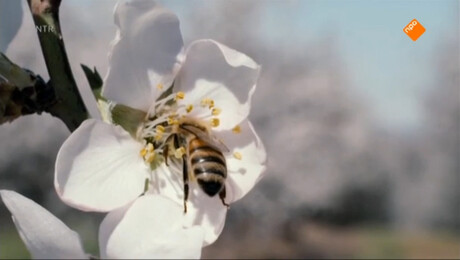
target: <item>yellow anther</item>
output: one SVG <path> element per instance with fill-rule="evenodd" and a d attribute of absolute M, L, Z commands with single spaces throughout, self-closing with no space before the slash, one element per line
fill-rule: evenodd
<path fill-rule="evenodd" d="M 178 125 L 179 123 L 179 121 L 173 117 L 170 117 L 167 119 L 167 123 L 170 125 Z"/>
<path fill-rule="evenodd" d="M 158 133 L 158 134 L 154 136 L 155 141 L 157 141 L 162 140 L 160 139 L 164 136 L 163 135 L 162 133 Z"/>
<path fill-rule="evenodd" d="M 162 83 L 158 83 L 157 85 L 157 89 L 162 90 L 163 88 L 163 84 Z"/>
<path fill-rule="evenodd" d="M 237 134 L 241 133 L 241 129 L 240 125 L 236 125 L 232 130 L 233 133 Z"/>
<path fill-rule="evenodd" d="M 148 143 L 147 146 L 147 150 L 149 153 L 153 152 L 154 148 L 153 144 L 152 143 Z"/>
<path fill-rule="evenodd" d="M 164 133 L 165 129 L 162 125 L 157 125 L 156 127 L 156 131 L 160 133 Z"/>
<path fill-rule="evenodd" d="M 212 111 L 212 115 L 215 116 L 219 115 L 220 114 L 222 110 L 219 108 L 213 108 Z"/>
<path fill-rule="evenodd" d="M 175 100 L 184 99 L 185 95 L 185 93 L 181 91 L 180 91 L 176 93 Z"/>
<path fill-rule="evenodd" d="M 155 157 L 155 153 L 149 153 L 147 156 L 146 160 L 144 160 L 148 163 L 154 162 L 153 161 Z"/>
<path fill-rule="evenodd" d="M 219 118 L 212 118 L 210 123 L 212 127 L 218 127 L 220 123 L 220 122 Z"/>
<path fill-rule="evenodd" d="M 143 157 L 147 154 L 147 150 L 144 148 L 140 150 L 140 155 Z"/>
<path fill-rule="evenodd" d="M 241 153 L 237 152 L 234 152 L 233 155 L 236 159 L 241 160 L 242 158 L 242 157 Z"/>
<path fill-rule="evenodd" d="M 203 99 L 202 99 L 200 103 L 202 107 L 204 107 L 208 106 L 210 110 L 211 109 L 214 107 L 214 100 L 213 100 L 209 98 L 205 98 Z"/>
<path fill-rule="evenodd" d="M 174 154 L 177 159 L 183 158 L 182 157 L 186 152 L 185 148 L 183 147 L 178 148 L 176 149 Z"/>
<path fill-rule="evenodd" d="M 187 113 L 189 113 L 193 110 L 193 106 L 194 105 L 191 104 L 187 105 L 186 110 Z"/>
<path fill-rule="evenodd" d="M 211 109 L 214 107 L 214 100 L 210 99 L 208 105 L 210 110 Z"/>

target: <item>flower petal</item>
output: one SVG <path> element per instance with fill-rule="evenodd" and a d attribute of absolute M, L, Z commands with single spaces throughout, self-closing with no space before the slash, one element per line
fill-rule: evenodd
<path fill-rule="evenodd" d="M 261 141 L 257 135 L 251 123 L 247 120 L 244 120 L 239 126 L 240 133 L 235 133 L 232 131 L 225 131 L 216 133 L 217 136 L 222 139 L 231 152 L 225 154 L 228 174 L 226 182 L 227 193 L 226 200 L 228 203 L 232 203 L 240 199 L 247 194 L 262 177 L 266 167 L 266 160 L 267 158 L 265 149 Z"/>
<path fill-rule="evenodd" d="M 196 259 L 200 258 L 203 238 L 203 232 L 201 228 L 196 226 L 188 228 L 183 227 L 183 210 L 181 206 L 169 199 L 162 196 L 150 194 L 139 198 L 129 207 L 122 208 L 109 213 L 100 226 L 100 235 L 99 240 L 101 247 L 101 256 L 104 258 L 119 258 L 132 259 L 147 258 L 168 259 L 172 258 L 177 259 Z"/>
<path fill-rule="evenodd" d="M 204 231 L 204 239 L 203 246 L 209 245 L 215 242 L 221 233 L 224 227 L 227 211 L 227 207 L 223 205 L 218 195 L 211 197 L 204 193 L 199 186 L 194 182 L 190 182 L 190 192 L 187 204 L 187 210 L 185 224 L 187 226 L 199 225 Z"/>
<path fill-rule="evenodd" d="M 218 196 L 210 197 L 202 191 L 195 181 L 189 179 L 189 194 L 187 204 L 187 213 L 185 214 L 184 225 L 187 227 L 192 227 L 196 225 L 200 226 L 204 232 L 204 236 L 203 247 L 212 244 L 218 237 L 222 231 L 224 226 L 227 211 L 227 207 L 223 205 Z M 154 181 L 156 185 L 151 192 L 157 192 L 181 205 L 183 205 L 184 195 L 184 190 L 183 177 L 181 165 L 177 169 L 169 168 L 163 163 L 153 174 L 158 177 Z M 172 168 L 172 164 L 170 161 L 170 165 Z"/>
<path fill-rule="evenodd" d="M 0 190 L 0 194 L 4 203 L 11 213 L 15 224 L 21 237 L 33 258 L 44 259 L 81 259 L 88 258 L 84 251 L 79 237 L 77 233 L 67 227 L 64 223 L 42 207 L 31 200 L 13 191 L 5 190 Z"/>
<path fill-rule="evenodd" d="M 103 95 L 109 99 L 134 108 L 146 111 L 161 93 L 157 88 L 158 84 L 162 84 L 165 89 L 172 84 L 175 75 L 180 66 L 181 55 L 183 48 L 183 41 L 180 31 L 178 18 L 168 10 L 162 8 L 152 1 L 142 1 L 138 0 L 125 3 L 118 3 L 115 12 L 115 22 L 118 27 L 117 35 L 113 43 L 110 59 L 108 73 L 104 81 Z"/>
<path fill-rule="evenodd" d="M 55 188 L 63 201 L 72 206 L 85 211 L 109 211 L 122 206 L 133 200 L 143 192 L 145 179 L 148 177 L 149 171 L 139 153 L 142 148 L 142 144 L 136 141 L 125 131 L 119 126 L 115 126 L 92 119 L 88 119 L 64 142 L 58 154 L 55 169 Z"/>
<path fill-rule="evenodd" d="M 187 50 L 186 58 L 182 67 L 176 79 L 175 90 L 185 92 L 184 104 L 193 104 L 196 108 L 193 109 L 190 115 L 201 118 L 207 117 L 211 118 L 211 110 L 207 107 L 202 107 L 199 105 L 201 100 L 205 98 L 209 98 L 213 100 L 216 108 L 222 109 L 219 117 L 220 123 L 216 130 L 224 130 L 229 129 L 244 120 L 249 115 L 251 98 L 255 90 L 257 80 L 259 75 L 260 67 L 249 57 L 212 40 L 200 40 L 191 44 Z"/>

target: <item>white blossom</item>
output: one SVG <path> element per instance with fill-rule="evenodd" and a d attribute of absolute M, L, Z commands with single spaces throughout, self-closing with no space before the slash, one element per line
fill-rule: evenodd
<path fill-rule="evenodd" d="M 225 158 L 227 170 L 225 203 L 233 203 L 249 192 L 260 179 L 265 169 L 266 153 L 261 142 L 248 119 L 252 96 L 255 90 L 260 68 L 251 58 L 212 40 L 197 40 L 184 49 L 177 16 L 150 1 L 133 1 L 126 3 L 118 4 L 115 11 L 115 20 L 118 30 L 110 54 L 109 71 L 104 80 L 103 96 L 109 100 L 138 110 L 144 115 L 136 131 L 127 132 L 126 127 L 92 119 L 85 121 L 62 145 L 56 161 L 55 186 L 60 198 L 68 204 L 81 210 L 107 212 L 123 207 L 135 200 L 142 194 L 162 194 L 182 205 L 184 194 L 181 165 L 175 159 L 187 153 L 187 147 L 181 146 L 170 152 L 171 163 L 166 166 L 164 150 L 169 136 L 181 122 L 192 121 L 200 125 L 211 136 L 227 148 L 221 151 Z M 223 229 L 227 209 L 217 195 L 209 198 L 191 178 L 187 214 L 180 212 L 184 227 L 190 228 L 196 225 L 204 230 L 203 246 L 214 242 Z M 163 94 L 172 85 L 174 91 L 168 95 Z"/>
<path fill-rule="evenodd" d="M 180 217 L 181 207 L 167 198 L 157 195 L 147 195 L 124 207 L 109 213 L 102 222 L 99 232 L 99 241 L 101 257 L 105 259 L 126 259 L 130 258 L 139 259 L 200 259 L 203 233 L 199 226 L 188 229 L 182 227 L 182 221 Z M 14 222 L 22 239 L 34 259 L 90 259 L 89 255 L 85 253 L 79 235 L 68 227 L 60 220 L 35 202 L 13 191 L 5 190 L 0 190 L 0 195 L 3 201 L 13 216 Z"/>

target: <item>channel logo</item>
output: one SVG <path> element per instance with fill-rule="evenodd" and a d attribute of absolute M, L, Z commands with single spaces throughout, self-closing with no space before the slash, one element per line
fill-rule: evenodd
<path fill-rule="evenodd" d="M 415 19 L 413 19 L 409 24 L 404 27 L 403 31 L 414 41 L 415 41 L 427 30 Z"/>

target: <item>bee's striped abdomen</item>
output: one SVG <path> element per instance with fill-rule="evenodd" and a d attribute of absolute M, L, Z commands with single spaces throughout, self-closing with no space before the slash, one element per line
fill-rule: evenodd
<path fill-rule="evenodd" d="M 193 138 L 189 144 L 189 156 L 191 172 L 201 187 L 208 195 L 213 196 L 221 191 L 224 186 L 225 179 L 227 175 L 227 171 L 225 159 L 222 153 L 203 141 L 197 138 Z"/>

